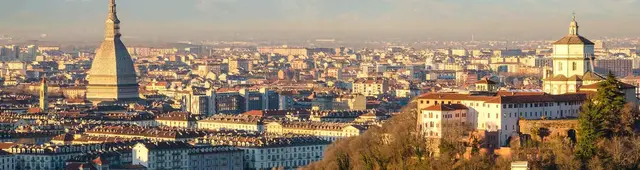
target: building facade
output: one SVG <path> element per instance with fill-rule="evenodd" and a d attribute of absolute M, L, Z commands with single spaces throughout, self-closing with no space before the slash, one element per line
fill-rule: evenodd
<path fill-rule="evenodd" d="M 149 170 L 179 169 L 208 170 L 243 170 L 243 152 L 235 147 L 227 146 L 217 146 L 195 145 L 195 146 L 185 142 L 144 142 L 136 144 L 133 148 L 132 161 L 132 165 L 143 165 Z"/>

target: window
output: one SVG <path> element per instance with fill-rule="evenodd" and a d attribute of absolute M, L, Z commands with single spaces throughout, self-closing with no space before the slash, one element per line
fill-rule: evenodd
<path fill-rule="evenodd" d="M 562 63 L 558 63 L 558 70 L 561 71 L 563 70 L 562 65 Z"/>
<path fill-rule="evenodd" d="M 574 62 L 572 64 L 572 69 L 573 71 L 577 70 L 577 64 L 578 63 Z"/>

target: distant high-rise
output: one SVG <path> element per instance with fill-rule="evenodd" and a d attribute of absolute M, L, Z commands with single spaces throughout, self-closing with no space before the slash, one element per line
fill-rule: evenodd
<path fill-rule="evenodd" d="M 13 51 L 11 60 L 16 61 L 20 58 L 20 46 L 15 45 L 13 46 L 12 47 L 12 51 Z"/>
<path fill-rule="evenodd" d="M 39 106 L 41 110 L 41 111 L 46 113 L 48 109 L 48 86 L 46 78 L 42 78 L 40 87 L 39 100 Z"/>
<path fill-rule="evenodd" d="M 127 101 L 139 99 L 138 85 L 133 61 L 125 46 L 121 40 L 120 27 L 120 21 L 116 14 L 116 7 L 115 0 L 110 0 L 110 4 L 109 13 L 106 21 L 105 34 L 105 38 L 98 51 L 92 64 L 88 79 L 89 83 L 87 89 L 87 99 L 93 102 L 110 101 Z"/>
<path fill-rule="evenodd" d="M 36 45 L 29 45 L 27 48 L 27 53 L 23 59 L 23 61 L 31 62 L 36 60 L 38 54 L 37 49 L 38 51 L 38 46 Z"/>

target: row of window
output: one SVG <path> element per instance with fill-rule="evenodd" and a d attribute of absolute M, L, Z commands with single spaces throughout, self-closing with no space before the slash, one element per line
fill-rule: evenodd
<path fill-rule="evenodd" d="M 502 108 L 520 108 L 541 107 L 547 107 L 554 106 L 554 102 L 547 102 L 543 103 L 534 103 L 514 104 L 502 104 Z M 556 105 L 560 105 L 564 104 L 565 106 L 568 105 L 579 105 L 583 104 L 583 102 L 575 101 L 571 102 L 556 102 L 555 106 Z M 447 102 L 443 101 L 434 101 L 434 104 L 452 104 L 451 100 Z M 480 107 L 480 103 L 479 102 L 477 103 L 470 103 L 464 104 L 467 106 L 471 106 Z M 422 104 L 430 104 L 431 101 L 427 100 L 420 100 L 421 105 Z M 490 107 L 491 104 L 482 103 L 482 107 Z M 496 104 L 496 108 L 500 108 L 498 104 Z M 457 104 L 461 104 L 460 100 L 459 102 L 458 100 Z"/>
<path fill-rule="evenodd" d="M 443 115 L 443 118 L 458 118 L 460 117 L 465 118 L 467 117 L 467 113 L 463 112 L 463 113 L 447 114 Z M 434 118 L 434 114 L 431 112 L 428 113 L 428 118 Z M 435 114 L 435 118 L 437 119 L 439 118 L 439 114 Z M 424 118 L 427 118 L 427 115 L 424 115 Z"/>

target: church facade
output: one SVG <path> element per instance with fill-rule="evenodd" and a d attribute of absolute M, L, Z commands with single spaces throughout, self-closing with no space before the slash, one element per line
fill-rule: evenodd
<path fill-rule="evenodd" d="M 595 59 L 594 43 L 586 38 L 579 35 L 579 27 L 574 15 L 574 17 L 569 28 L 569 34 L 554 43 L 553 44 L 553 54 L 552 59 L 553 61 L 552 68 L 545 67 L 543 76 L 544 80 L 543 87 L 543 91 L 548 94 L 554 94 L 554 95 L 570 93 L 577 93 L 583 85 L 590 85 L 604 80 L 603 77 L 595 73 L 593 64 Z"/>
<path fill-rule="evenodd" d="M 422 133 L 427 139 L 440 139 L 446 132 L 442 130 L 453 125 L 465 125 L 471 128 L 484 139 L 484 145 L 493 148 L 508 145 L 511 139 L 520 135 L 519 120 L 538 120 L 573 119 L 579 116 L 581 106 L 589 95 L 596 92 L 599 85 L 606 78 L 595 73 L 593 63 L 595 59 L 594 52 L 594 43 L 578 34 L 579 26 L 574 16 L 569 28 L 569 34 L 552 44 L 554 52 L 552 57 L 553 67 L 546 67 L 543 73 L 543 92 L 517 92 L 501 91 L 493 92 L 482 85 L 490 83 L 482 81 L 478 82 L 479 89 L 486 89 L 479 93 L 428 93 L 417 97 L 417 131 Z M 635 87 L 624 83 L 620 83 L 626 101 L 637 105 L 638 100 L 636 96 Z"/>

